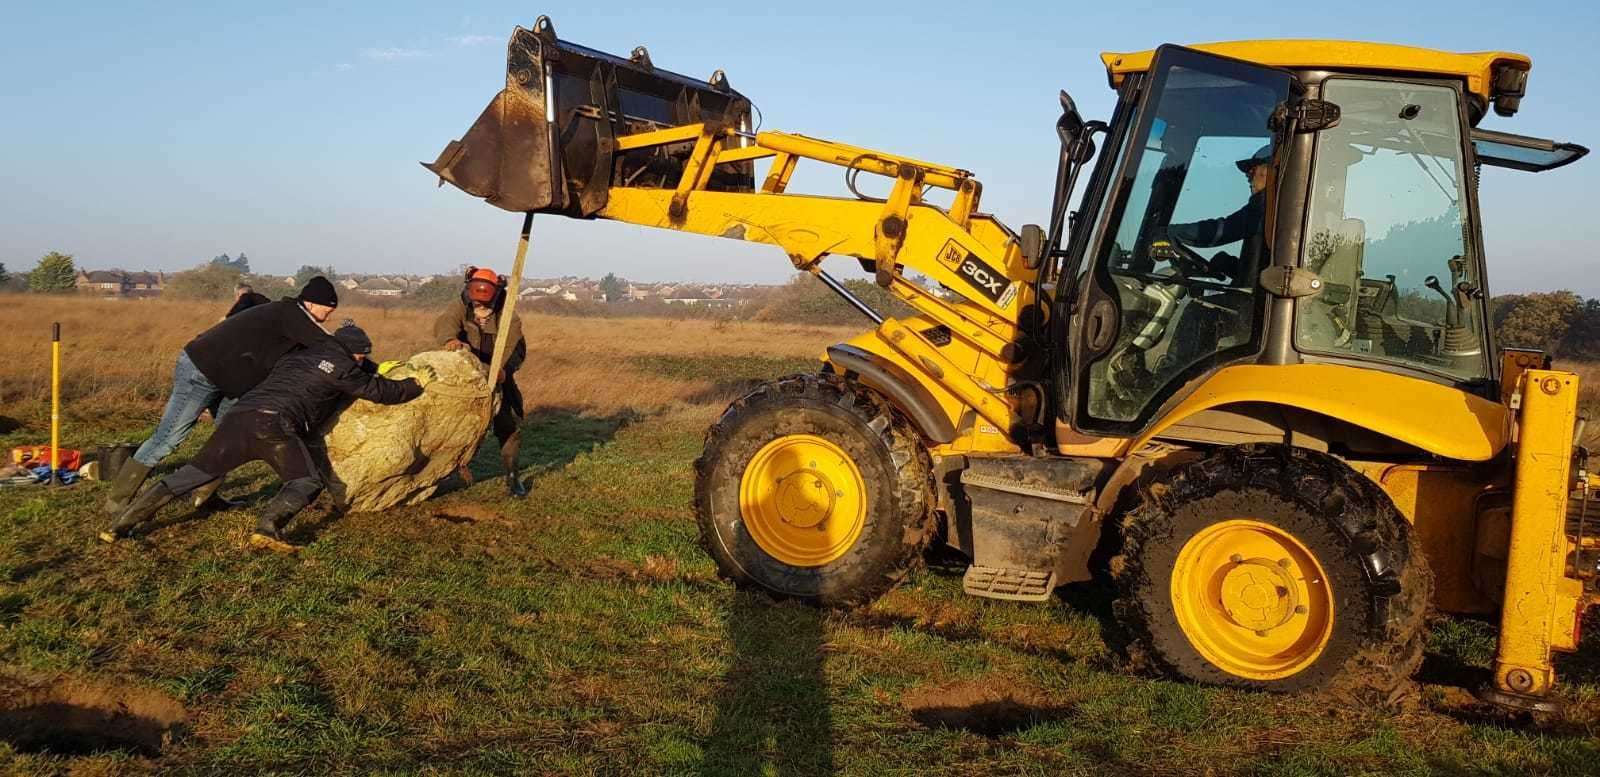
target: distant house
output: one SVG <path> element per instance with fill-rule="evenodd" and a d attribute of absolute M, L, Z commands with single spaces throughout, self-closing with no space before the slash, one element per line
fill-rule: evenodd
<path fill-rule="evenodd" d="M 372 296 L 389 297 L 398 297 L 404 294 L 405 290 L 391 280 L 378 276 L 366 279 L 355 289 L 361 292 Z"/>
<path fill-rule="evenodd" d="M 160 294 L 164 286 L 164 275 L 160 273 L 142 272 L 128 273 L 125 277 L 126 288 L 125 293 L 131 296 L 155 296 Z"/>
<path fill-rule="evenodd" d="M 346 290 L 358 290 L 362 285 L 352 278 L 344 278 L 335 283 Z"/>
<path fill-rule="evenodd" d="M 88 271 L 80 270 L 75 277 L 75 287 L 78 292 L 114 296 L 122 295 L 123 285 L 123 274 L 117 271 Z"/>
<path fill-rule="evenodd" d="M 79 270 L 74 280 L 76 290 L 81 293 L 106 296 L 145 297 L 156 296 L 160 294 L 164 286 L 165 277 L 163 273 L 141 272 L 128 272 L 118 269 L 112 270 Z"/>

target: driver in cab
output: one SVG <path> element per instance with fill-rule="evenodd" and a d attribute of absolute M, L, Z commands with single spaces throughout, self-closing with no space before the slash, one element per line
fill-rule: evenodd
<path fill-rule="evenodd" d="M 1271 148 L 1270 144 L 1261 147 L 1250 157 L 1236 162 L 1237 167 L 1248 177 L 1251 194 L 1245 204 L 1227 216 L 1167 226 L 1167 239 L 1157 239 L 1152 244 L 1152 254 L 1168 261 L 1181 249 L 1170 245 L 1169 241 L 1175 241 L 1191 247 L 1215 247 L 1249 239 L 1263 233 L 1266 202 L 1266 190 L 1270 174 Z M 1205 263 L 1209 275 L 1240 282 L 1239 273 L 1247 269 L 1242 259 L 1220 251 Z"/>

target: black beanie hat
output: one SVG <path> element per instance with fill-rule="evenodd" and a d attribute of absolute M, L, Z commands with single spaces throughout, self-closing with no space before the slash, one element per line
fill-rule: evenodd
<path fill-rule="evenodd" d="M 370 354 L 372 350 L 372 343 L 368 335 L 351 320 L 347 318 L 333 336 L 336 340 L 353 354 Z"/>
<path fill-rule="evenodd" d="M 336 290 L 332 283 L 326 278 L 320 275 L 314 277 L 309 280 L 299 294 L 298 299 L 302 301 L 333 307 L 337 307 L 338 301 Z"/>

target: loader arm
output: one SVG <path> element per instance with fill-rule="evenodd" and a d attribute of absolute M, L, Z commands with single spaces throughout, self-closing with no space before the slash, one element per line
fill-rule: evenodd
<path fill-rule="evenodd" d="M 785 132 L 748 132 L 749 103 L 719 74 L 705 83 L 655 68 L 641 48 L 626 60 L 559 40 L 543 16 L 532 30 L 517 28 L 508 47 L 507 85 L 460 140 L 451 142 L 428 169 L 445 181 L 506 210 L 613 220 L 638 225 L 774 245 L 783 251 L 796 269 L 816 276 L 878 324 L 875 330 L 850 342 L 916 380 L 953 427 L 989 435 L 984 449 L 1014 449 L 1037 418 L 1021 418 L 1008 392 L 1026 356 L 1023 315 L 1036 307 L 1036 274 L 1024 260 L 1016 235 L 992 217 L 978 212 L 982 188 L 970 172 L 903 156 Z M 831 255 L 853 256 L 874 273 L 876 282 L 919 314 L 912 320 L 888 319 L 861 302 L 822 268 L 822 260 Z M 821 196 L 789 192 L 790 179 L 801 160 L 836 166 L 854 193 L 854 179 L 864 173 L 893 179 L 886 198 Z M 953 192 L 949 208 L 931 204 L 924 197 L 931 188 Z M 770 162 L 760 185 L 755 184 L 755 161 Z"/>
<path fill-rule="evenodd" d="M 958 364 L 916 326 L 890 318 L 880 320 L 874 336 L 863 345 L 907 369 L 927 387 L 935 387 L 1001 430 L 1011 431 L 1020 421 L 1005 397 L 1005 383 L 996 377 L 1021 361 L 1019 316 L 1034 300 L 1033 273 L 1024 266 L 1015 236 L 992 217 L 975 212 L 982 187 L 967 172 L 829 141 L 778 132 L 757 133 L 751 145 L 737 146 L 734 132 L 701 124 L 617 138 L 619 151 L 678 143 L 691 131 L 698 137 L 679 184 L 675 189 L 612 186 L 598 217 L 639 225 L 775 245 L 783 251 L 796 269 L 822 277 L 822 259 L 836 254 L 868 261 L 878 283 L 921 315 L 930 325 L 944 328 L 978 359 Z M 895 184 L 884 202 L 788 193 L 788 179 L 801 159 L 892 177 Z M 771 159 L 770 173 L 755 192 L 708 191 L 709 170 L 756 159 Z M 948 210 L 923 201 L 923 187 L 952 189 L 956 198 Z M 952 300 L 911 279 L 908 269 L 960 295 Z"/>

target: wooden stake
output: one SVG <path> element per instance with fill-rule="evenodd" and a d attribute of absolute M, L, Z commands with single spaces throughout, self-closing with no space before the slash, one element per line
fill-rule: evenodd
<path fill-rule="evenodd" d="M 508 283 L 506 291 L 506 301 L 499 315 L 495 346 L 489 367 L 488 378 L 491 382 L 495 381 L 504 362 L 510 328 L 518 298 L 521 277 L 530 243 L 531 226 L 534 214 L 530 211 L 525 214 L 512 271 L 508 277 Z M 489 417 L 493 417 L 492 403 Z"/>

